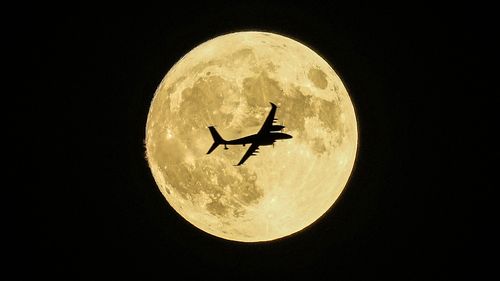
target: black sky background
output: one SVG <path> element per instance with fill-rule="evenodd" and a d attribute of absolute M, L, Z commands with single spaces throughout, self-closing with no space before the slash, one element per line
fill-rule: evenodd
<path fill-rule="evenodd" d="M 456 60 L 466 60 L 456 43 L 461 34 L 471 34 L 470 30 L 455 21 L 458 16 L 446 10 L 424 4 L 386 5 L 347 4 L 338 2 L 304 4 L 246 2 L 221 4 L 181 5 L 175 8 L 123 6 L 111 8 L 78 6 L 64 8 L 65 12 L 40 13 L 30 29 L 34 39 L 44 43 L 30 49 L 42 77 L 49 76 L 44 86 L 49 95 L 43 101 L 52 105 L 50 110 L 41 103 L 32 107 L 34 113 L 44 112 L 43 122 L 59 124 L 53 139 L 66 140 L 54 150 L 42 152 L 44 159 L 58 158 L 44 165 L 64 188 L 49 188 L 28 199 L 35 208 L 26 224 L 38 233 L 28 259 L 34 271 L 71 280 L 125 280 L 174 279 L 172 273 L 180 273 L 183 277 L 218 277 L 229 280 L 311 278 L 339 280 L 364 280 L 395 279 L 399 280 L 446 279 L 456 273 L 455 257 L 461 247 L 462 235 L 451 231 L 450 207 L 455 198 L 443 178 L 443 155 L 450 149 L 444 139 L 447 132 L 441 118 L 448 113 L 443 99 L 451 90 L 460 68 Z M 292 236 L 272 242 L 249 244 L 228 241 L 211 236 L 190 225 L 171 208 L 159 191 L 145 161 L 143 143 L 148 109 L 156 87 L 173 64 L 195 46 L 218 35 L 241 30 L 258 30 L 274 32 L 297 39 L 314 49 L 334 67 L 348 88 L 357 113 L 359 129 L 359 149 L 354 171 L 344 192 L 332 209 L 313 225 Z"/>

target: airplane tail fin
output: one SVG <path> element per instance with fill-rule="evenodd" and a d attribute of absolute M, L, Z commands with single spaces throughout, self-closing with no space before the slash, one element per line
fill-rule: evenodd
<path fill-rule="evenodd" d="M 223 144 L 225 141 L 219 134 L 213 126 L 209 126 L 208 128 L 209 128 L 211 134 L 214 141 L 214 142 L 208 151 L 207 154 L 209 154 L 219 146 L 217 145 Z"/>

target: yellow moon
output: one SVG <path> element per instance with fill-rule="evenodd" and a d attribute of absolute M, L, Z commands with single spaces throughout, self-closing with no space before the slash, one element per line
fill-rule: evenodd
<path fill-rule="evenodd" d="M 201 230 L 224 239 L 248 242 L 267 241 L 287 236 L 307 227 L 328 211 L 346 186 L 355 162 L 358 138 L 356 116 L 349 94 L 338 75 L 324 59 L 305 45 L 287 37 L 268 32 L 238 32 L 217 37 L 201 44 L 182 57 L 168 72 L 156 90 L 149 111 L 146 128 L 146 156 L 155 181 L 168 202 L 182 217 Z M 206 154 L 213 142 L 207 126 L 214 125 L 225 140 L 257 133 L 270 110 L 269 101 L 278 104 L 276 118 L 286 126 L 285 132 L 294 138 L 277 142 L 274 146 L 262 146 L 257 156 L 250 157 L 243 166 L 235 166 L 249 147 L 231 146 L 226 150 L 221 146 L 210 154 Z"/>

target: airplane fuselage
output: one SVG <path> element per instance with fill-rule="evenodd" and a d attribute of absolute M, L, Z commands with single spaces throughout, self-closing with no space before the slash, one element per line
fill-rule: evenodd
<path fill-rule="evenodd" d="M 277 132 L 270 132 L 272 133 L 260 134 L 262 135 L 256 134 L 237 139 L 225 141 L 222 142 L 222 144 L 227 145 L 244 145 L 253 143 L 257 143 L 262 146 L 271 145 L 277 140 L 284 139 L 288 139 L 292 138 L 292 136 L 285 133 Z"/>

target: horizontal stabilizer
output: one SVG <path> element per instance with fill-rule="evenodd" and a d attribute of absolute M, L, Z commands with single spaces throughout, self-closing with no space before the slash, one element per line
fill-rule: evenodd
<path fill-rule="evenodd" d="M 207 154 L 209 154 L 218 147 L 219 144 L 214 142 L 208 151 Z"/>

